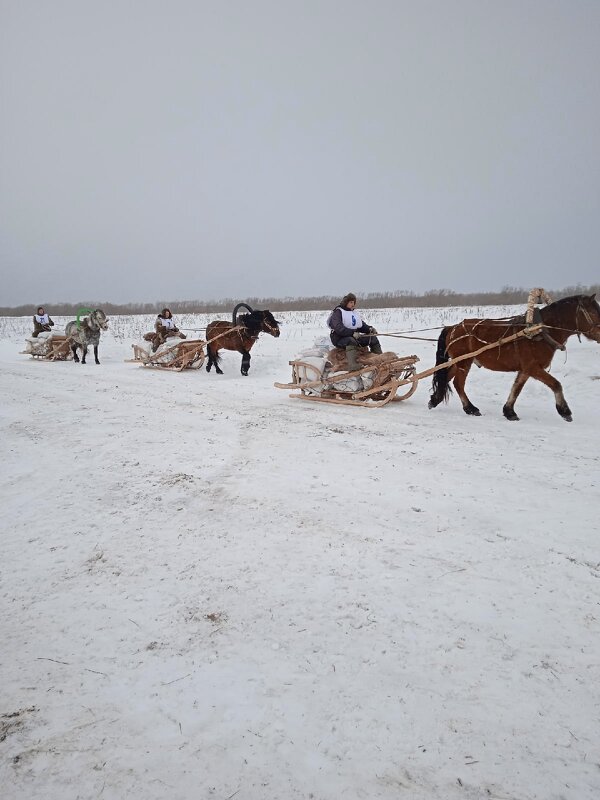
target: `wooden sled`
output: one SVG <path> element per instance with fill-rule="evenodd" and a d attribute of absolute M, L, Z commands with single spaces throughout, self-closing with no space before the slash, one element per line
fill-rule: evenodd
<path fill-rule="evenodd" d="M 407 399 L 416 391 L 417 382 L 411 380 L 416 370 L 415 364 L 420 360 L 414 355 L 402 357 L 392 353 L 386 353 L 381 355 L 366 354 L 359 357 L 366 362 L 359 370 L 349 371 L 327 370 L 322 374 L 320 369 L 309 361 L 297 360 L 288 362 L 292 368 L 292 382 L 287 384 L 275 383 L 276 388 L 299 390 L 289 395 L 292 398 L 328 403 L 359 406 L 372 408 L 384 406 L 392 401 L 399 401 Z M 363 383 L 368 383 L 370 388 L 348 390 L 349 383 Z M 331 365 L 331 356 L 339 358 L 337 351 L 331 351 L 327 364 Z M 399 395 L 397 393 L 400 386 L 407 387 L 405 392 Z M 360 382 L 355 382 L 355 378 L 361 378 Z"/>
<path fill-rule="evenodd" d="M 150 368 L 165 369 L 176 371 L 181 371 L 185 369 L 198 369 L 203 365 L 205 358 L 205 340 L 181 340 L 168 347 L 159 348 L 157 352 L 148 352 L 140 345 L 132 344 L 134 359 L 126 359 L 127 363 L 137 363 Z"/>
<path fill-rule="evenodd" d="M 29 355 L 35 359 L 51 361 L 60 361 L 69 360 L 73 358 L 69 340 L 65 335 L 54 334 L 50 337 L 36 340 L 35 344 L 31 343 L 32 347 L 32 351 L 21 351 L 21 354 Z"/>

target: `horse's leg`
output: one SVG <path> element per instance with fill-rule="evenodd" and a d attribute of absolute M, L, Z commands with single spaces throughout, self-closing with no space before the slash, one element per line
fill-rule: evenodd
<path fill-rule="evenodd" d="M 87 345 L 83 345 L 82 348 L 82 358 L 81 363 L 84 364 L 86 363 L 87 347 Z"/>
<path fill-rule="evenodd" d="M 461 401 L 464 410 L 466 414 L 476 416 L 481 416 L 479 409 L 473 405 L 466 394 L 464 387 L 469 372 L 474 359 L 468 359 L 459 363 L 455 368 L 456 372 L 453 381 L 454 387 Z"/>
<path fill-rule="evenodd" d="M 95 362 L 98 366 L 100 364 L 98 356 L 98 347 L 100 347 L 96 344 L 95 343 L 93 347 L 94 353 Z"/>
<path fill-rule="evenodd" d="M 513 409 L 516 401 L 529 377 L 529 375 L 522 372 L 519 372 L 514 382 L 507 400 L 503 408 L 504 415 L 508 420 L 515 421 L 519 420 L 519 418 Z"/>
<path fill-rule="evenodd" d="M 566 421 L 572 421 L 572 414 L 564 396 L 561 383 L 541 367 L 537 366 L 530 370 L 530 377 L 540 381 L 550 388 L 553 392 L 555 396 L 557 413 Z"/>
<path fill-rule="evenodd" d="M 214 353 L 213 361 L 215 368 L 217 374 L 223 374 L 223 370 L 221 369 L 219 364 L 220 360 L 219 351 L 217 348 Z"/>
<path fill-rule="evenodd" d="M 217 374 L 223 374 L 223 370 L 220 368 L 219 364 L 220 358 L 217 350 L 213 351 L 210 345 L 207 345 L 208 362 L 206 366 L 206 371 L 210 372 L 212 366 L 214 366 Z"/>
<path fill-rule="evenodd" d="M 243 376 L 247 376 L 249 371 L 250 365 L 251 356 L 249 351 L 245 350 L 242 353 L 241 373 Z"/>
<path fill-rule="evenodd" d="M 77 347 L 76 343 L 71 345 L 71 350 L 73 354 L 73 359 L 75 363 L 79 363 L 80 359 L 77 353 Z"/>

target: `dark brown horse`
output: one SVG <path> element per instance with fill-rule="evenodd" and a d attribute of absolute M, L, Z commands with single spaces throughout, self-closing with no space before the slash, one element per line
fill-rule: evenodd
<path fill-rule="evenodd" d="M 572 414 L 564 397 L 561 383 L 547 372 L 557 348 L 562 349 L 571 335 L 583 335 L 589 339 L 600 343 L 600 307 L 594 296 L 579 295 L 558 300 L 541 309 L 539 321 L 544 325 L 542 332 L 532 338 L 525 336 L 491 349 L 477 356 L 440 370 L 434 374 L 429 409 L 447 400 L 451 391 L 450 384 L 452 379 L 466 414 L 480 416 L 480 411 L 471 402 L 465 392 L 465 382 L 474 360 L 479 365 L 495 371 L 518 372 L 503 410 L 505 417 L 510 420 L 519 420 L 514 410 L 515 403 L 526 382 L 530 377 L 540 381 L 550 388 L 555 396 L 557 412 L 567 421 L 572 421 Z M 436 365 L 477 350 L 486 344 L 495 342 L 526 329 L 525 317 L 518 317 L 506 320 L 467 319 L 460 323 L 443 329 L 438 341 Z"/>
<path fill-rule="evenodd" d="M 250 351 L 262 331 L 276 337 L 280 336 L 279 322 L 275 319 L 269 310 L 253 310 L 243 304 L 239 304 L 234 310 L 232 323 L 220 320 L 209 323 L 206 329 L 207 350 L 208 360 L 206 367 L 208 373 L 214 364 L 217 374 L 224 374 L 219 365 L 221 359 L 218 351 L 223 349 L 240 352 L 242 356 L 241 369 L 241 374 L 247 376 L 249 371 L 251 358 Z M 237 310 L 242 305 L 249 309 L 250 313 L 237 316 Z"/>

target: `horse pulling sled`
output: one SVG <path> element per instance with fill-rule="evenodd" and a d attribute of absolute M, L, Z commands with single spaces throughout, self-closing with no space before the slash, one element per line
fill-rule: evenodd
<path fill-rule="evenodd" d="M 101 332 L 108 329 L 108 320 L 104 311 L 100 309 L 79 309 L 76 321 L 71 321 L 66 324 L 64 334 L 60 334 L 49 331 L 42 331 L 37 334 L 26 339 L 26 350 L 22 352 L 39 360 L 60 361 L 73 359 L 77 364 L 80 360 L 77 350 L 82 349 L 81 363 L 85 365 L 88 346 L 93 346 L 95 363 L 99 365 L 98 349 Z"/>
<path fill-rule="evenodd" d="M 542 333 L 545 326 L 541 324 L 533 324 L 522 330 L 506 335 L 471 352 L 458 355 L 417 374 L 415 365 L 419 360 L 416 355 L 400 357 L 394 353 L 384 353 L 380 355 L 365 353 L 359 354 L 359 361 L 364 362 L 364 367 L 354 372 L 343 371 L 346 351 L 334 348 L 325 355 L 312 355 L 317 351 L 309 351 L 300 358 L 289 362 L 292 367 L 292 383 L 274 383 L 275 388 L 299 390 L 299 393 L 290 394 L 291 398 L 373 408 L 383 406 L 390 402 L 408 399 L 416 390 L 419 381 L 437 373 L 445 375 L 463 361 L 471 363 L 486 352 L 513 344 L 525 337 L 528 341 Z M 406 386 L 404 393 L 398 395 L 398 390 Z"/>
<path fill-rule="evenodd" d="M 145 335 L 143 341 L 132 345 L 134 357 L 127 363 L 137 363 L 150 367 L 180 371 L 187 368 L 198 369 L 203 365 L 207 354 L 208 360 L 206 367 L 208 373 L 214 365 L 218 374 L 222 374 L 219 351 L 223 349 L 239 352 L 242 356 L 241 374 L 247 377 L 250 366 L 250 351 L 261 333 L 268 333 L 277 338 L 280 334 L 279 323 L 268 310 L 255 310 L 245 303 L 238 303 L 232 311 L 232 321 L 218 320 L 210 322 L 206 329 L 206 340 L 185 340 L 172 343 L 172 337 L 158 346 L 155 335 L 150 333 Z M 245 308 L 249 313 L 238 315 L 240 308 Z M 177 334 L 181 335 L 178 329 Z"/>

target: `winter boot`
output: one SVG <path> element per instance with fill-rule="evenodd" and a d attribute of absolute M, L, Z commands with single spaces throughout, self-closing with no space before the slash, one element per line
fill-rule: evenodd
<path fill-rule="evenodd" d="M 358 346 L 354 345 L 348 345 L 346 348 L 346 354 L 348 371 L 354 371 L 359 370 L 363 367 L 358 363 Z"/>
<path fill-rule="evenodd" d="M 382 354 L 382 350 L 381 345 L 379 341 L 375 336 L 371 336 L 369 346 L 370 352 L 374 354 Z"/>

